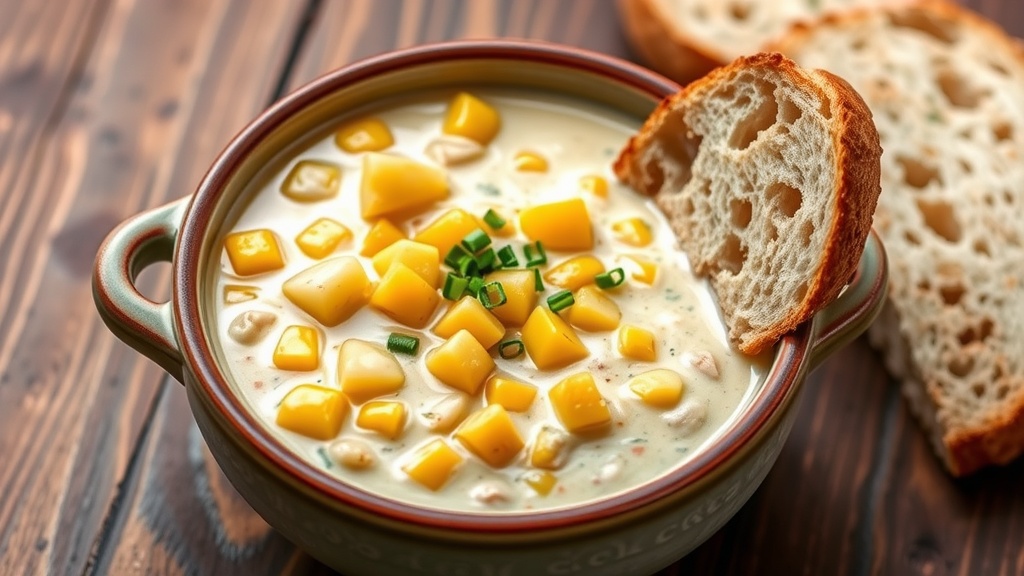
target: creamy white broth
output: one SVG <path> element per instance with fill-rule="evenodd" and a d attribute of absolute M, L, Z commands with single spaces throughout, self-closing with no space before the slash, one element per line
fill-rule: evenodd
<path fill-rule="evenodd" d="M 653 204 L 615 181 L 609 166 L 637 124 L 608 110 L 542 95 L 476 89 L 472 92 L 499 110 L 503 126 L 480 159 L 446 168 L 451 196 L 401 224 L 408 236 L 454 206 L 480 216 L 490 207 L 508 217 L 526 206 L 572 197 L 584 197 L 594 227 L 594 254 L 609 268 L 623 267 L 628 280 L 609 293 L 622 312 L 621 323 L 645 327 L 656 334 L 657 361 L 643 362 L 623 358 L 617 350 L 617 331 L 598 333 L 576 331 L 591 353 L 588 358 L 556 371 L 539 371 L 526 354 L 507 361 L 492 351 L 499 374 L 538 386 L 538 394 L 527 413 L 509 412 L 526 445 L 509 466 L 495 470 L 468 451 L 449 433 L 443 437 L 464 459 L 446 483 L 435 492 L 413 481 L 401 468 L 414 449 L 439 435 L 428 430 L 418 415 L 451 390 L 425 368 L 426 353 L 444 341 L 429 330 L 450 304 L 444 299 L 425 329 L 413 331 L 367 305 L 337 327 L 323 327 L 281 295 L 282 282 L 318 262 L 299 251 L 293 239 L 315 219 L 329 216 L 351 229 L 354 237 L 329 256 L 356 255 L 371 280 L 379 279 L 368 259 L 358 255 L 370 224 L 358 216 L 361 155 L 344 153 L 329 136 L 305 150 L 264 185 L 245 208 L 231 230 L 272 229 L 287 260 L 285 268 L 256 276 L 236 277 L 226 256 L 222 256 L 218 288 L 218 335 L 237 392 L 273 435 L 309 462 L 355 486 L 394 499 L 438 509 L 470 511 L 514 511 L 555 508 L 606 497 L 664 474 L 694 454 L 726 424 L 765 376 L 768 358 L 749 358 L 730 348 L 706 283 L 695 280 L 665 220 Z M 402 434 L 395 441 L 355 426 L 356 404 L 350 409 L 337 438 L 358 438 L 373 449 L 376 465 L 355 471 L 331 459 L 327 441 L 315 440 L 276 426 L 277 406 L 290 390 L 303 383 L 338 388 L 336 369 L 339 346 L 350 337 L 384 344 L 390 332 L 418 335 L 421 344 L 417 356 L 395 355 L 407 374 L 400 392 L 381 399 L 405 402 L 408 414 Z M 525 482 L 532 440 L 542 426 L 562 428 L 550 408 L 547 391 L 565 376 L 589 370 L 614 417 L 606 432 L 574 437 L 566 465 L 552 472 L 558 483 L 544 496 Z M 426 102 L 395 106 L 372 113 L 389 125 L 396 143 L 386 151 L 434 164 L 423 151 L 439 134 L 449 94 Z M 342 166 L 341 191 L 333 198 L 312 203 L 294 202 L 279 191 L 288 170 L 299 160 L 324 160 Z M 309 373 L 277 370 L 271 359 L 280 334 L 290 325 L 316 326 L 320 334 L 320 368 Z M 669 368 L 681 374 L 686 385 L 682 401 L 672 409 L 645 405 L 625 384 L 631 376 L 657 368 Z M 240 314 L 254 309 L 277 315 L 266 336 L 254 345 L 242 345 L 228 336 L 228 325 Z M 643 218 L 654 230 L 654 242 L 640 249 L 614 240 L 611 223 L 635 216 Z M 548 159 L 548 172 L 516 172 L 511 165 L 514 154 L 527 149 Z M 653 286 L 628 278 L 637 265 L 628 255 L 640 255 L 659 264 Z M 258 287 L 257 299 L 228 304 L 219 296 L 226 284 Z M 607 199 L 580 191 L 579 178 L 592 174 L 604 175 L 609 185 Z M 695 356 L 710 353 L 720 374 L 714 378 L 695 366 Z M 513 244 L 518 252 L 527 239 L 520 233 L 511 238 L 494 237 L 495 245 Z M 549 251 L 547 269 L 575 254 Z M 473 411 L 486 405 L 482 392 L 471 399 Z M 537 305 L 559 288 L 548 285 Z M 680 411 L 703 423 L 680 422 Z M 505 337 L 518 337 L 518 330 L 510 330 Z"/>

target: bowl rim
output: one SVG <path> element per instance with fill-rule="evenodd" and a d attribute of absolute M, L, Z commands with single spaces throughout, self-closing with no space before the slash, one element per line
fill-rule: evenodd
<path fill-rule="evenodd" d="M 173 259 L 172 306 L 182 355 L 203 398 L 216 410 L 220 423 L 225 424 L 280 475 L 327 501 L 360 510 L 372 517 L 432 530 L 496 534 L 524 534 L 605 521 L 619 515 L 647 509 L 710 479 L 776 422 L 804 379 L 811 343 L 810 321 L 781 339 L 764 384 L 726 429 L 687 462 L 649 482 L 625 490 L 613 496 L 574 506 L 535 511 L 484 513 L 452 511 L 421 507 L 364 491 L 312 466 L 271 435 L 231 390 L 227 377 L 219 368 L 202 326 L 201 297 L 196 293 L 205 263 L 199 259 L 221 191 L 235 170 L 258 143 L 291 116 L 343 86 L 386 73 L 441 61 L 476 60 L 524 61 L 562 66 L 594 74 L 646 93 L 655 101 L 679 90 L 680 86 L 656 73 L 619 58 L 579 48 L 540 41 L 499 39 L 491 40 L 456 40 L 407 48 L 367 58 L 319 76 L 268 107 L 235 136 L 213 162 L 189 204 L 179 232 Z"/>

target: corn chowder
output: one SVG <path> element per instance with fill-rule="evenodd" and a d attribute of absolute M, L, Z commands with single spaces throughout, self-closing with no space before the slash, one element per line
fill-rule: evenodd
<path fill-rule="evenodd" d="M 217 309 L 223 353 L 238 393 L 281 441 L 313 464 L 358 487 L 396 500 L 439 509 L 488 512 L 554 508 L 607 497 L 664 474 L 692 455 L 727 422 L 764 374 L 768 360 L 745 357 L 729 347 L 706 285 L 694 280 L 666 222 L 653 205 L 611 179 L 610 161 L 635 127 L 608 111 L 548 97 L 484 90 L 395 106 L 344 124 L 330 137 L 306 149 L 259 191 L 224 240 Z"/>

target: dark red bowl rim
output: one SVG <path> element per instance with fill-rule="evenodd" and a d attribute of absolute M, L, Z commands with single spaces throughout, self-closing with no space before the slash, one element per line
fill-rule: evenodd
<path fill-rule="evenodd" d="M 391 500 L 353 487 L 309 464 L 271 436 L 231 391 L 227 377 L 220 371 L 202 327 L 201 298 L 197 292 L 204 264 L 199 258 L 221 190 L 234 171 L 257 144 L 293 114 L 339 88 L 378 75 L 437 61 L 482 60 L 530 61 L 568 67 L 589 72 L 649 94 L 655 100 L 680 90 L 677 84 L 653 72 L 623 60 L 582 49 L 543 42 L 520 40 L 474 40 L 447 42 L 405 49 L 365 59 L 321 76 L 278 101 L 247 125 L 218 156 L 193 196 L 181 228 L 174 256 L 173 300 L 176 326 L 186 364 L 196 377 L 199 390 L 229 426 L 279 472 L 329 501 L 337 501 L 377 516 L 426 528 L 498 534 L 525 533 L 604 520 L 623 513 L 637 510 L 704 480 L 731 458 L 770 424 L 802 379 L 810 343 L 809 322 L 779 342 L 767 382 L 730 427 L 700 453 L 668 475 L 608 499 L 569 508 L 488 515 L 427 509 Z"/>

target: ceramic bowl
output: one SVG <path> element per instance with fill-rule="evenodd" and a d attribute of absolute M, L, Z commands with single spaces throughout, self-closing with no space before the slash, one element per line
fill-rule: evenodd
<path fill-rule="evenodd" d="M 567 47 L 515 41 L 451 42 L 409 49 L 365 60 L 328 74 L 295 91 L 257 117 L 221 152 L 193 196 L 133 217 L 111 233 L 100 250 L 94 272 L 94 297 L 103 319 L 116 335 L 164 368 L 184 385 L 195 419 L 213 455 L 234 487 L 270 525 L 322 562 L 349 576 L 426 574 L 472 576 L 650 574 L 687 554 L 721 527 L 748 500 L 772 466 L 790 430 L 806 374 L 831 352 L 863 332 L 880 309 L 887 277 L 884 250 L 874 233 L 868 238 L 857 277 L 836 301 L 777 344 L 768 376 L 714 442 L 670 473 L 609 499 L 557 510 L 499 514 L 449 513 L 402 504 L 357 489 L 306 463 L 269 434 L 233 393 L 211 341 L 213 277 L 221 249 L 215 238 L 230 225 L 231 209 L 244 198 L 258 170 L 305 133 L 349 110 L 389 97 L 474 85 L 536 89 L 588 100 L 634 117 L 638 127 L 660 99 L 680 88 L 659 75 L 614 58 Z M 160 260 L 173 263 L 173 290 L 170 302 L 154 303 L 139 293 L 133 282 L 143 267 Z"/>

